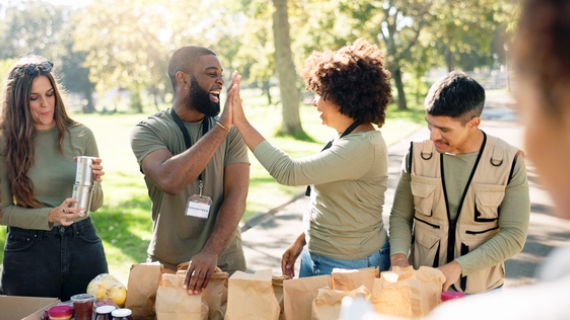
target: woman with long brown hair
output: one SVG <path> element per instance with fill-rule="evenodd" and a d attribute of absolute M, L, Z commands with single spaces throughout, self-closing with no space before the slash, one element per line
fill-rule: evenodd
<path fill-rule="evenodd" d="M 3 263 L 1 290 L 6 295 L 57 297 L 63 301 L 68 300 L 71 295 L 84 292 L 90 280 L 99 274 L 109 272 L 101 240 L 98 236 L 89 215 L 82 213 L 97 210 L 103 203 L 103 193 L 100 185 L 103 169 L 94 136 L 90 129 L 72 120 L 67 114 L 56 81 L 52 72 L 53 64 L 40 56 L 27 56 L 22 58 L 9 70 L 4 86 L 0 119 L 0 224 L 8 226 Z M 90 208 L 78 208 L 76 199 L 71 198 L 76 169 L 75 160 L 76 156 L 89 156 L 96 157 L 91 168 L 95 182 L 92 189 L 92 199 Z"/>

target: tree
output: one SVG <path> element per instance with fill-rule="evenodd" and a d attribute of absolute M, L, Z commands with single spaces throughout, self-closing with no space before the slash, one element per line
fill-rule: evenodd
<path fill-rule="evenodd" d="M 275 48 L 275 61 L 279 83 L 282 106 L 282 122 L 281 133 L 288 135 L 298 134 L 303 132 L 300 120 L 299 111 L 299 106 L 300 100 L 296 84 L 297 80 L 297 76 L 291 50 L 291 43 L 289 31 L 290 30 L 287 7 L 287 0 L 273 0 L 273 4 L 275 8 L 273 15 L 273 28 Z"/>
<path fill-rule="evenodd" d="M 448 72 L 453 71 L 459 61 L 463 69 L 472 69 L 477 66 L 492 64 L 493 60 L 491 54 L 493 40 L 501 26 L 509 19 L 509 14 L 514 8 L 508 0 L 481 0 L 477 1 L 445 1 L 434 7 L 431 13 L 431 20 L 429 26 L 429 31 L 440 52 L 444 57 Z"/>
<path fill-rule="evenodd" d="M 70 7 L 64 6 L 55 6 L 44 2 L 32 1 L 8 6 L 6 9 L 3 23 L 1 25 L 3 31 L 0 40 L 0 57 L 17 57 L 21 55 L 31 53 L 41 55 L 54 63 L 55 68 L 67 90 L 71 92 L 82 93 L 87 100 L 86 112 L 92 112 L 94 108 L 91 96 L 95 85 L 90 82 L 88 77 L 89 71 L 82 66 L 85 58 L 85 53 L 72 51 L 73 41 L 71 35 L 71 17 L 73 13 Z"/>
<path fill-rule="evenodd" d="M 138 112 L 143 112 L 140 94 L 143 90 L 155 95 L 155 105 L 158 109 L 156 95 L 167 86 L 166 72 L 168 40 L 165 36 L 163 41 L 162 35 L 170 31 L 165 22 L 170 13 L 166 6 L 148 1 L 137 0 L 127 3 L 119 1 L 103 0 L 93 0 L 89 6 L 82 9 L 76 17 L 75 45 L 73 50 L 88 52 L 85 65 L 91 71 L 89 76 L 92 81 L 97 84 L 96 89 L 100 92 L 112 89 L 126 88 L 130 91 L 131 101 L 131 107 Z"/>

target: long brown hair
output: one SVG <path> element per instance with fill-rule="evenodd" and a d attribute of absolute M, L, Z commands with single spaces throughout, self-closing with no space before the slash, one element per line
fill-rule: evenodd
<path fill-rule="evenodd" d="M 10 188 L 13 196 L 19 206 L 29 208 L 38 208 L 44 206 L 34 198 L 34 190 L 32 181 L 27 176 L 29 169 L 34 165 L 35 157 L 34 139 L 36 135 L 36 131 L 30 109 L 30 93 L 34 79 L 40 76 L 44 76 L 48 78 L 54 90 L 55 100 L 54 117 L 58 133 L 57 148 L 63 154 L 62 142 L 68 127 L 77 125 L 67 114 L 58 88 L 58 84 L 52 72 L 52 63 L 39 56 L 31 55 L 21 58 L 9 71 L 4 86 L 3 92 L 2 109 L 0 117 L 0 133 L 5 142 L 2 153 L 6 158 L 6 163 Z"/>

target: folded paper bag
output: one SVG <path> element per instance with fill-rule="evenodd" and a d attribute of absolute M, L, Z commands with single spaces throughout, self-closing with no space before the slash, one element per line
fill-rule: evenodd
<path fill-rule="evenodd" d="M 285 280 L 283 283 L 284 305 L 284 316 L 285 320 L 309 320 L 311 316 L 312 301 L 316 298 L 319 289 L 324 288 L 328 288 L 331 277 L 330 275 L 321 275 L 319 276 L 308 277 L 302 278 Z"/>
<path fill-rule="evenodd" d="M 343 297 L 361 297 L 367 300 L 370 298 L 370 291 L 364 286 L 362 286 L 352 291 L 342 291 L 325 288 L 319 289 L 317 296 L 313 301 L 312 305 L 311 320 L 320 320 L 339 319 Z"/>
<path fill-rule="evenodd" d="M 334 268 L 331 274 L 330 288 L 335 290 L 344 291 L 350 291 L 355 290 L 363 285 L 367 288 L 370 293 L 373 289 L 374 283 L 374 279 L 379 277 L 379 270 L 376 268 L 348 269 L 340 269 Z"/>
<path fill-rule="evenodd" d="M 218 267 L 216 267 L 210 279 L 206 288 L 202 293 L 202 297 L 204 301 L 208 306 L 209 310 L 208 320 L 223 320 L 225 316 L 227 305 L 228 279 L 228 273 L 224 272 Z M 185 262 L 177 266 L 178 272 L 176 273 L 186 275 L 190 262 Z"/>
<path fill-rule="evenodd" d="M 404 268 L 394 267 L 392 272 L 382 272 L 380 279 L 375 280 L 371 301 L 378 313 L 405 318 L 420 318 L 425 316 L 439 304 L 442 287 L 445 277 L 438 269 L 427 267 L 422 267 L 418 270 L 414 270 L 411 266 Z"/>
<path fill-rule="evenodd" d="M 202 293 L 195 295 L 189 295 L 186 289 L 183 288 L 183 284 L 186 274 L 179 273 L 175 274 L 163 274 L 157 290 L 156 299 L 156 310 L 157 320 L 208 320 L 208 305 L 202 300 Z"/>
<path fill-rule="evenodd" d="M 272 280 L 272 269 L 258 271 L 254 274 L 248 274 L 237 270 L 229 279 L 228 292 L 228 300 L 225 320 L 241 320 L 245 319 L 252 320 L 278 320 L 280 312 L 280 308 L 273 289 Z"/>
<path fill-rule="evenodd" d="M 125 304 L 125 308 L 132 310 L 132 315 L 134 319 L 147 320 L 145 319 L 154 320 L 155 316 L 155 302 L 157 289 L 162 275 L 164 273 L 172 273 L 176 272 L 165 267 L 158 262 L 150 262 L 132 265 L 129 276 L 127 291 L 127 296 Z"/>

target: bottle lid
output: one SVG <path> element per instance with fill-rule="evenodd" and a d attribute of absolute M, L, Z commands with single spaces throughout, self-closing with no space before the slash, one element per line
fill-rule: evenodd
<path fill-rule="evenodd" d="M 49 310 L 49 316 L 52 317 L 62 317 L 71 316 L 72 314 L 72 309 L 70 306 L 66 305 L 56 305 L 58 306 L 51 307 Z"/>
<path fill-rule="evenodd" d="M 91 294 L 86 294 L 86 293 L 84 294 L 77 294 L 70 297 L 71 301 L 76 302 L 87 302 L 93 300 L 95 300 L 95 295 Z"/>
<path fill-rule="evenodd" d="M 121 308 L 123 309 L 117 309 L 112 311 L 112 316 L 115 317 L 124 317 L 129 316 L 133 313 L 132 312 L 131 310 L 126 308 Z"/>
<path fill-rule="evenodd" d="M 453 291 L 446 291 L 441 293 L 441 300 L 444 301 L 445 301 L 462 298 L 466 296 L 465 293 Z"/>
<path fill-rule="evenodd" d="M 117 308 L 115 306 L 105 305 L 104 306 L 100 306 L 96 308 L 96 313 L 101 314 L 109 314 Z"/>

